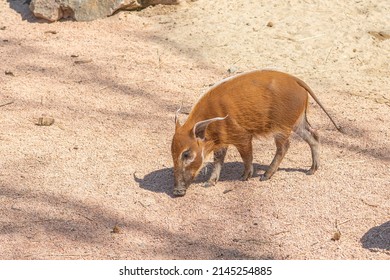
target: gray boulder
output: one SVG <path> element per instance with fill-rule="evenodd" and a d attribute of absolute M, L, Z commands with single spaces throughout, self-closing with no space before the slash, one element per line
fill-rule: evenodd
<path fill-rule="evenodd" d="M 30 9 L 36 17 L 45 19 L 52 22 L 64 18 L 72 18 L 77 21 L 89 21 L 109 16 L 119 10 L 131 10 L 143 8 L 151 5 L 164 4 L 166 5 L 179 4 L 182 0 L 32 0 L 30 4 Z"/>

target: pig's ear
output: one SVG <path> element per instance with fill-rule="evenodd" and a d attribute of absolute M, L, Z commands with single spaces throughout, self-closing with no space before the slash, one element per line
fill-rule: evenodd
<path fill-rule="evenodd" d="M 179 127 L 180 129 L 181 125 L 179 121 L 180 120 L 175 120 L 175 132 Z"/>
<path fill-rule="evenodd" d="M 175 131 L 179 128 L 181 127 L 178 117 L 178 115 L 181 109 L 181 105 L 180 108 L 176 111 L 175 116 Z"/>
<path fill-rule="evenodd" d="M 205 140 L 205 132 L 209 124 L 213 122 L 223 120 L 227 118 L 228 116 L 224 117 L 218 117 L 197 122 L 194 127 L 193 130 L 193 134 L 195 137 L 196 138 L 203 141 Z"/>

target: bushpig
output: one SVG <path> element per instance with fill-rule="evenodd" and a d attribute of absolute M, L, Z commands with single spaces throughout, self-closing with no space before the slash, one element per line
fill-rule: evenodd
<path fill-rule="evenodd" d="M 273 136 L 276 146 L 276 153 L 267 171 L 260 177 L 261 181 L 270 179 L 279 166 L 289 147 L 289 137 L 293 131 L 309 144 L 311 150 L 312 164 L 307 174 L 314 174 L 319 166 L 319 135 L 310 125 L 307 120 L 306 113 L 308 105 L 308 93 L 314 99 L 327 115 L 337 129 L 340 130 L 308 85 L 298 78 L 282 72 L 267 70 L 257 70 L 228 78 L 210 88 L 193 107 L 185 123 L 181 126 L 176 113 L 175 122 L 175 131 L 171 146 L 174 169 L 174 184 L 173 195 L 182 197 L 191 183 L 203 166 L 206 158 L 210 153 L 214 153 L 214 167 L 206 186 L 213 186 L 218 181 L 228 146 L 235 146 L 243 160 L 244 166 L 243 180 L 248 180 L 253 174 L 253 163 L 252 141 L 254 137 Z"/>

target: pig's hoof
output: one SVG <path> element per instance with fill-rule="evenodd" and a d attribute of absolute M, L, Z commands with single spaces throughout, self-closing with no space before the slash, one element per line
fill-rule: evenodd
<path fill-rule="evenodd" d="M 252 178 L 254 170 L 253 171 L 253 166 L 249 167 L 251 168 L 246 169 L 240 178 L 243 181 L 247 181 L 251 178 Z"/>
<path fill-rule="evenodd" d="M 248 181 L 251 177 L 252 179 L 253 171 L 252 171 L 247 174 L 245 173 L 239 178 L 243 181 Z"/>
<path fill-rule="evenodd" d="M 260 181 L 265 181 L 270 179 L 270 177 L 264 174 L 260 176 Z"/>
<path fill-rule="evenodd" d="M 318 163 L 317 161 L 314 161 L 312 165 L 308 171 L 305 173 L 308 175 L 313 175 L 318 169 L 319 164 Z"/>
<path fill-rule="evenodd" d="M 247 181 L 248 179 L 248 177 L 243 174 L 240 178 L 241 181 Z"/>
<path fill-rule="evenodd" d="M 306 173 L 306 175 L 312 175 L 316 172 L 317 168 L 310 168 Z"/>
<path fill-rule="evenodd" d="M 204 188 L 208 188 L 213 186 L 217 183 L 213 181 L 207 181 L 209 182 L 205 182 L 203 185 Z"/>
<path fill-rule="evenodd" d="M 316 172 L 315 171 L 311 169 L 307 171 L 306 174 L 307 175 L 312 175 Z"/>

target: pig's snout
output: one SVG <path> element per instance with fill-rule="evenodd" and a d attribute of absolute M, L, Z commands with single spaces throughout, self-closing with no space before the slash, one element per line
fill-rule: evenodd
<path fill-rule="evenodd" d="M 173 195 L 177 197 L 181 197 L 185 195 L 186 193 L 186 189 L 174 189 L 173 191 Z"/>
<path fill-rule="evenodd" d="M 181 180 L 177 180 L 174 185 L 173 191 L 173 195 L 179 197 L 184 196 L 186 193 L 187 188 L 189 184 L 187 184 Z"/>

